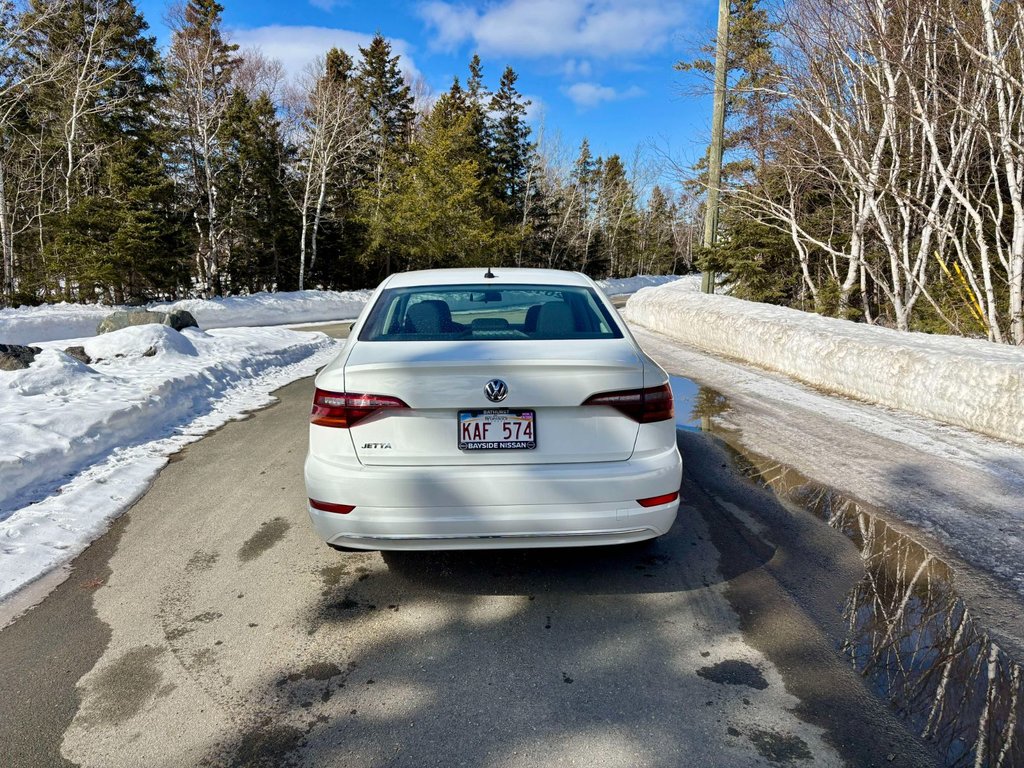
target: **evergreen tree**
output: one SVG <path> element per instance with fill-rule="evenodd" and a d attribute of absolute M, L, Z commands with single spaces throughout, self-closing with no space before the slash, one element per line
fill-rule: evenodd
<path fill-rule="evenodd" d="M 716 252 L 700 252 L 701 266 L 725 273 L 729 282 L 743 280 L 750 290 L 750 297 L 768 301 L 778 298 L 787 292 L 772 275 L 756 275 L 757 271 L 775 262 L 788 262 L 792 256 L 792 247 L 785 239 L 750 222 L 743 222 L 738 229 L 734 226 L 744 219 L 743 212 L 731 211 L 730 187 L 761 183 L 761 176 L 770 172 L 772 137 L 776 134 L 775 111 L 780 99 L 774 92 L 780 70 L 772 55 L 771 36 L 780 29 L 771 22 L 760 0 L 731 0 L 730 11 L 729 49 L 727 63 L 729 81 L 726 111 L 725 154 L 722 171 L 723 193 L 719 227 L 720 237 Z M 701 48 L 708 57 L 676 64 L 676 69 L 682 71 L 697 70 L 710 76 L 714 73 L 713 44 Z M 707 187 L 707 162 L 705 157 L 695 165 L 696 176 L 690 185 L 696 192 Z M 781 248 L 776 254 L 766 254 L 768 247 Z M 736 239 L 744 236 L 753 237 L 749 242 Z"/>
<path fill-rule="evenodd" d="M 492 136 L 487 112 L 490 95 L 484 86 L 482 65 L 479 55 L 474 54 L 469 65 L 469 75 L 463 98 L 470 116 L 470 128 L 476 153 L 479 157 L 482 174 L 487 180 L 495 177 L 495 167 L 491 156 Z M 495 194 L 498 190 L 488 189 L 489 194 Z"/>
<path fill-rule="evenodd" d="M 424 122 L 421 137 L 410 147 L 414 160 L 407 167 L 394 191 L 385 197 L 378 238 L 392 242 L 397 265 L 403 269 L 482 265 L 490 258 L 495 236 L 494 226 L 477 203 L 480 192 L 479 162 L 475 156 L 470 117 L 452 105 L 450 94 L 442 94 Z"/>
<path fill-rule="evenodd" d="M 573 224 L 571 234 L 573 247 L 571 253 L 571 268 L 586 272 L 596 249 L 595 237 L 597 220 L 596 209 L 598 184 L 601 168 L 601 158 L 595 159 L 591 153 L 588 138 L 583 138 L 571 175 L 570 206 L 569 217 Z"/>
<path fill-rule="evenodd" d="M 393 192 L 409 159 L 406 149 L 411 139 L 414 116 L 413 97 L 398 66 L 399 55 L 391 56 L 391 46 L 379 32 L 367 48 L 360 47 L 361 58 L 356 68 L 354 79 L 357 94 L 364 110 L 369 128 L 369 151 L 364 171 L 364 181 L 359 196 L 363 222 L 370 234 L 370 238 L 364 260 L 377 263 L 386 275 L 392 271 L 392 248 L 390 243 L 378 236 L 387 226 L 381 219 L 384 198 Z"/>
<path fill-rule="evenodd" d="M 360 47 L 361 60 L 357 66 L 354 80 L 359 97 L 368 117 L 373 143 L 387 149 L 398 147 L 410 140 L 414 116 L 413 101 L 410 88 L 406 83 L 398 65 L 400 55 L 392 56 L 390 43 L 378 32 L 367 48 Z"/>
<path fill-rule="evenodd" d="M 602 241 L 604 253 L 599 265 L 592 265 L 591 269 L 597 269 L 602 273 L 606 272 L 612 277 L 622 277 L 635 263 L 635 248 L 639 233 L 639 217 L 636 206 L 636 197 L 620 157 L 614 153 L 604 162 L 601 176 L 600 213 L 603 236 Z"/>
<path fill-rule="evenodd" d="M 289 286 L 292 282 L 290 274 L 296 227 L 294 207 L 288 205 L 288 194 L 285 185 L 285 163 L 288 159 L 288 151 L 281 136 L 281 128 L 273 102 L 265 92 L 252 101 L 240 90 L 234 93 L 226 116 L 225 139 L 229 146 L 229 161 L 218 193 L 224 201 L 228 236 L 227 261 L 224 266 L 226 282 L 236 292 L 242 289 L 252 291 L 276 289 L 283 281 Z"/>
<path fill-rule="evenodd" d="M 640 219 L 637 247 L 637 273 L 646 274 L 655 274 L 668 272 L 676 267 L 673 228 L 676 215 L 676 210 L 660 186 L 655 184 L 651 192 L 646 209 Z"/>
<path fill-rule="evenodd" d="M 469 65 L 469 70 L 470 74 L 467 80 L 467 91 L 470 99 L 475 102 L 482 105 L 486 102 L 488 94 L 483 82 L 482 63 L 478 54 L 474 53 Z"/>
<path fill-rule="evenodd" d="M 498 88 L 491 100 L 490 107 L 493 123 L 491 132 L 493 167 L 499 199 L 508 210 L 508 223 L 514 226 L 523 221 L 531 185 L 530 173 L 533 165 L 533 155 L 535 147 L 530 141 L 531 128 L 526 120 L 526 109 L 531 101 L 523 99 L 514 86 L 519 76 L 508 66 L 503 72 Z"/>

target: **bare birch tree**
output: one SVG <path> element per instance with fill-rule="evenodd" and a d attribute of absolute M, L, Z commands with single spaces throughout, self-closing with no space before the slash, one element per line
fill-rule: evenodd
<path fill-rule="evenodd" d="M 352 64 L 351 58 L 335 48 L 324 58 L 318 58 L 306 72 L 301 87 L 304 92 L 296 115 L 299 156 L 298 171 L 301 182 L 301 196 L 298 203 L 301 220 L 298 288 L 304 289 L 306 276 L 316 265 L 318 237 L 331 184 L 351 180 L 358 158 L 365 152 L 370 134 L 367 120 L 350 76 Z"/>
<path fill-rule="evenodd" d="M 223 130 L 231 96 L 233 74 L 237 63 L 232 54 L 236 47 L 225 42 L 220 31 L 221 6 L 211 0 L 190 0 L 171 9 L 169 21 L 173 34 L 168 60 L 168 70 L 172 85 L 168 109 L 179 138 L 182 181 L 197 200 L 192 215 L 197 240 L 196 255 L 196 287 L 203 296 L 220 293 L 221 266 L 225 259 L 224 217 L 217 202 L 219 179 L 226 165 Z"/>
<path fill-rule="evenodd" d="M 26 48 L 38 29 L 45 26 L 53 18 L 65 12 L 66 0 L 51 0 L 31 15 L 12 0 L 0 0 L 0 249 L 3 267 L 0 301 L 11 302 L 16 289 L 16 258 L 14 240 L 16 234 L 30 224 L 18 219 L 19 212 L 24 210 L 22 203 L 30 175 L 25 168 L 27 142 L 18 125 L 21 112 L 27 99 L 35 89 L 64 77 L 68 62 L 63 60 L 44 66 L 42 62 L 26 55 Z"/>

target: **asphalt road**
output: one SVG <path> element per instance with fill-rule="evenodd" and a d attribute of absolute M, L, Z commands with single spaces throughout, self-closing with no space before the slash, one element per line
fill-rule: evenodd
<path fill-rule="evenodd" d="M 666 537 L 644 546 L 495 553 L 340 554 L 315 537 L 305 513 L 301 471 L 312 380 L 302 380 L 278 391 L 279 403 L 189 446 L 164 469 L 148 493 L 75 562 L 71 577 L 38 606 L 0 633 L 0 766 L 577 766 L 935 765 L 935 755 L 914 738 L 834 649 L 844 633 L 835 609 L 861 571 L 857 554 L 843 536 L 807 517 L 795 516 L 737 473 L 721 448 L 702 434 L 679 433 L 686 467 L 678 522 Z"/>

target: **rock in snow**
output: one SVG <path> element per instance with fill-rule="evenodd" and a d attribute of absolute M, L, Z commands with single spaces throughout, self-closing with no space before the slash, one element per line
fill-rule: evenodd
<path fill-rule="evenodd" d="M 28 368 L 35 358 L 38 353 L 42 351 L 39 347 L 19 345 L 4 344 L 0 344 L 0 370 L 13 371 Z"/>
<path fill-rule="evenodd" d="M 624 310 L 626 319 L 703 350 L 767 368 L 831 392 L 909 412 L 1024 445 L 1024 350 L 979 340 L 905 332 L 834 319 L 787 308 L 689 291 L 674 282 L 661 287 L 643 289 L 631 297 Z"/>
<path fill-rule="evenodd" d="M 157 312 L 145 310 L 118 310 L 103 319 L 96 328 L 97 336 L 130 327 L 151 324 L 160 324 L 171 328 L 177 332 L 190 327 L 198 327 L 198 324 L 192 314 L 184 310 L 177 309 L 169 312 Z"/>

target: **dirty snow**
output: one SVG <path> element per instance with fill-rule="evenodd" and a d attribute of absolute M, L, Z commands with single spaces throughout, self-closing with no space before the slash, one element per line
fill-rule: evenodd
<path fill-rule="evenodd" d="M 225 423 L 273 401 L 269 393 L 289 382 L 311 375 L 337 352 L 336 342 L 325 335 L 274 328 L 187 329 L 180 333 L 162 325 L 145 325 L 77 341 L 95 362 L 88 366 L 49 345 L 28 369 L 0 374 L 0 600 L 78 554 L 142 493 L 171 454 Z"/>
<path fill-rule="evenodd" d="M 643 289 L 632 296 L 623 311 L 627 320 L 717 355 L 736 359 L 784 374 L 828 391 L 871 402 L 1024 444 L 1024 349 L 979 340 L 904 332 L 819 316 L 797 310 L 690 291 L 673 282 L 660 287 Z"/>

